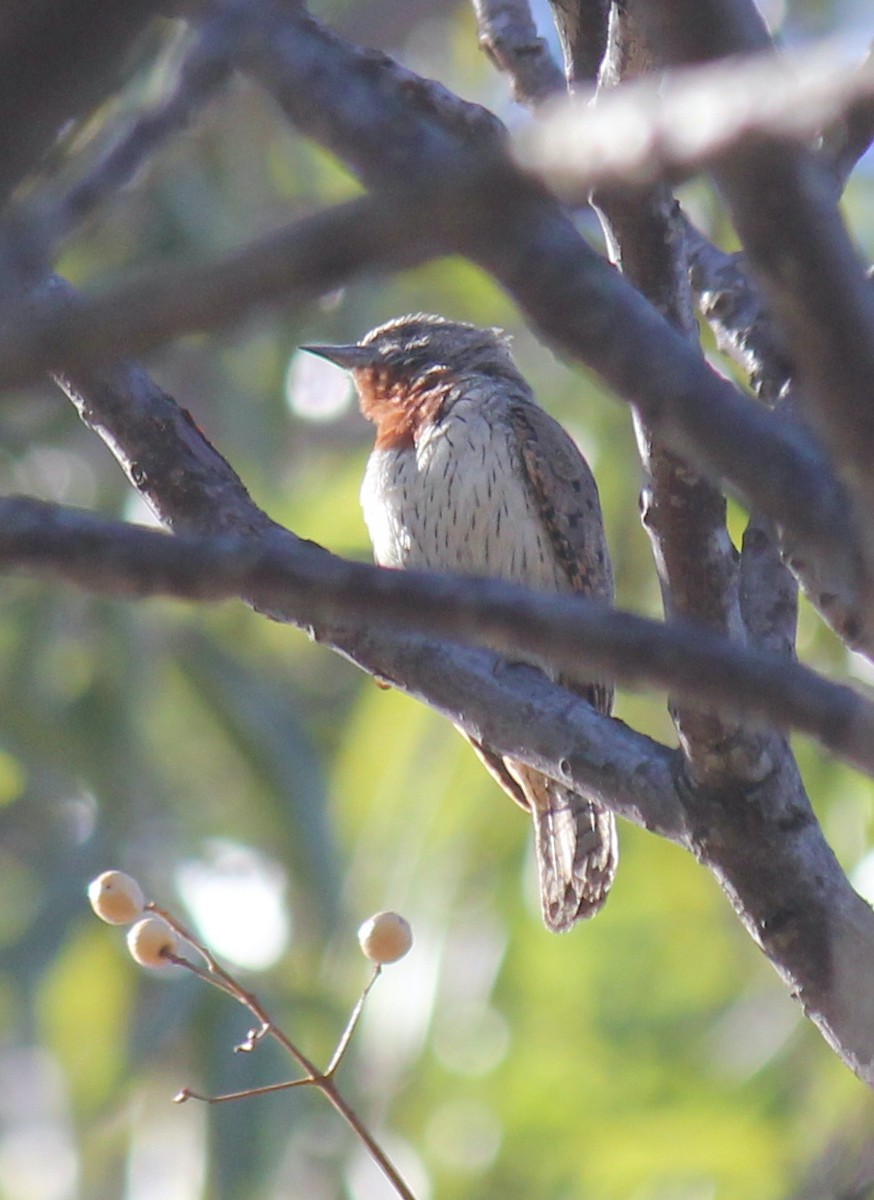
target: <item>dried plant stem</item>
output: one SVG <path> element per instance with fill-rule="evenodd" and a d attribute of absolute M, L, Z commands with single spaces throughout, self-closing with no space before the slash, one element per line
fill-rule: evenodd
<path fill-rule="evenodd" d="M 359 1021 L 366 999 L 381 973 L 381 966 L 376 963 L 369 981 L 362 992 L 350 1016 L 345 1029 L 339 1040 L 333 1056 L 324 1073 L 325 1077 L 332 1078 L 339 1066 L 345 1054 Z"/>
<path fill-rule="evenodd" d="M 178 954 L 167 954 L 168 959 L 231 996 L 251 1012 L 261 1025 L 249 1031 L 246 1041 L 235 1048 L 238 1052 L 251 1052 L 265 1036 L 271 1036 L 294 1058 L 307 1074 L 302 1078 L 211 1097 L 184 1087 L 174 1098 L 179 1104 L 193 1098 L 211 1105 L 306 1086 L 317 1088 L 353 1130 L 402 1200 L 417 1200 L 384 1150 L 337 1088 L 334 1076 L 347 1050 L 361 1015 L 365 1001 L 381 972 L 378 964 L 354 1007 L 327 1068 L 323 1073 L 274 1022 L 256 995 L 244 989 L 218 961 L 209 949 L 171 913 L 150 901 L 145 908 L 163 919 L 180 938 L 191 945 L 204 960 L 205 968 Z"/>

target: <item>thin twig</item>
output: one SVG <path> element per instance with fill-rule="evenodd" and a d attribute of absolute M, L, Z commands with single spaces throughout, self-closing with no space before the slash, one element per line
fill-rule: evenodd
<path fill-rule="evenodd" d="M 380 967 L 376 966 L 352 1012 L 327 1069 L 322 1073 L 275 1022 L 257 996 L 241 986 L 232 974 L 220 964 L 210 949 L 169 911 L 151 901 L 145 908 L 164 920 L 177 935 L 195 948 L 207 964 L 207 971 L 202 970 L 183 956 L 173 953 L 166 953 L 167 960 L 185 969 L 229 994 L 248 1010 L 260 1023 L 261 1029 L 250 1033 L 245 1049 L 250 1049 L 265 1036 L 270 1036 L 292 1055 L 307 1074 L 304 1078 L 213 1096 L 206 1095 L 185 1087 L 173 1098 L 178 1104 L 192 1098 L 213 1104 L 263 1095 L 309 1085 L 322 1092 L 331 1104 L 350 1126 L 392 1185 L 401 1200 L 416 1200 L 414 1195 L 383 1148 L 369 1130 L 356 1111 L 339 1092 L 333 1077 L 347 1049 L 361 1014 L 365 1000 L 380 974 Z"/>
<path fill-rule="evenodd" d="M 330 1078 L 335 1074 L 347 1050 L 358 1023 L 368 996 L 380 975 L 382 968 L 380 964 L 375 964 L 371 977 L 358 999 L 332 1057 L 324 1072 L 324 1078 Z"/>
<path fill-rule="evenodd" d="M 320 1074 L 315 1066 L 290 1038 L 277 1028 L 255 994 L 243 989 L 236 980 L 219 962 L 206 945 L 171 913 L 151 902 L 145 907 L 160 917 L 185 941 L 191 944 L 202 956 L 208 967 L 207 973 L 201 970 L 184 958 L 171 956 L 172 961 L 191 970 L 207 982 L 214 982 L 249 1010 L 261 1024 L 262 1029 L 258 1035 L 259 1039 L 269 1033 L 292 1055 L 309 1076 L 316 1078 Z"/>
<path fill-rule="evenodd" d="M 298 1079 L 258 1086 L 231 1093 L 224 1093 L 217 1095 L 208 1095 L 187 1087 L 180 1090 L 173 1099 L 175 1103 L 183 1103 L 190 1099 L 196 1100 L 209 1104 L 216 1104 L 231 1101 L 237 1101 L 289 1090 L 300 1087 L 318 1085 L 318 1079 L 311 1077 L 306 1077 Z"/>

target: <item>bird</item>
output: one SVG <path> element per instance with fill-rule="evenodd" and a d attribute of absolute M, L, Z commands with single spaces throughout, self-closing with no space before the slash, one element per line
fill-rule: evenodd
<path fill-rule="evenodd" d="M 577 594 L 610 606 L 614 599 L 613 575 L 596 483 L 584 456 L 566 431 L 540 405 L 512 358 L 509 339 L 502 331 L 422 313 L 395 318 L 371 330 L 356 343 L 340 345 L 312 344 L 302 348 L 350 372 L 363 415 L 377 427 L 361 490 L 361 502 L 377 565 L 390 568 L 416 568 L 492 577 L 555 593 Z M 542 914 L 546 928 L 560 933 L 601 910 L 613 882 L 618 856 L 615 816 L 596 800 L 465 734 L 497 782 L 533 819 Z M 544 663 L 532 662 L 608 716 L 612 707 L 612 688 L 602 680 L 581 684 Z"/>

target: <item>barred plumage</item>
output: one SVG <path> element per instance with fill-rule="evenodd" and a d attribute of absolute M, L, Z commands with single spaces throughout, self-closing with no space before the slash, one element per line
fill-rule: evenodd
<path fill-rule="evenodd" d="M 498 332 L 423 314 L 396 319 L 374 330 L 355 345 L 306 347 L 352 372 L 363 413 L 376 424 L 377 436 L 362 488 L 362 503 L 377 562 L 385 566 L 430 568 L 497 577 L 549 591 L 576 593 L 612 604 L 613 582 L 596 485 L 585 459 L 569 436 L 537 403 L 510 356 L 507 340 Z M 558 932 L 597 912 L 606 898 L 615 872 L 617 853 L 614 817 L 603 806 L 517 761 L 474 742 L 481 759 L 506 791 L 533 815 L 544 922 Z M 597 680 L 582 687 L 556 676 L 607 715 L 612 703 L 612 689 Z"/>

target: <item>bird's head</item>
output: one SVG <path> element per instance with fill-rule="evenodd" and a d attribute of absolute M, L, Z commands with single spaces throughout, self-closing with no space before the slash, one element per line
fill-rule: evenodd
<path fill-rule="evenodd" d="M 301 347 L 351 372 L 363 414 L 377 425 L 377 446 L 384 447 L 412 443 L 424 422 L 436 420 L 450 390 L 467 377 L 488 376 L 519 382 L 520 377 L 509 352 L 509 338 L 498 329 L 479 327 L 433 315 L 415 314 L 392 320 L 370 331 L 359 342 L 346 345 L 310 345 Z"/>

